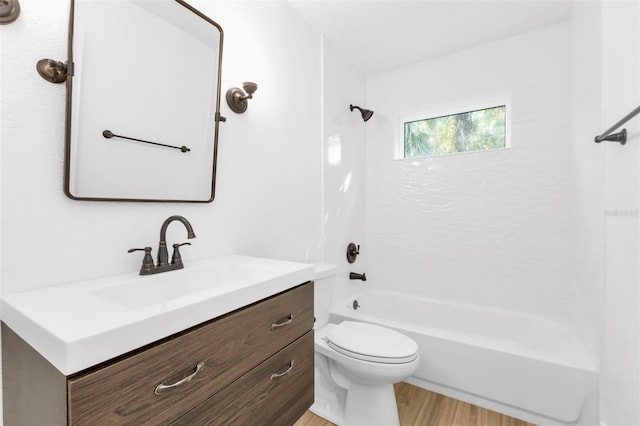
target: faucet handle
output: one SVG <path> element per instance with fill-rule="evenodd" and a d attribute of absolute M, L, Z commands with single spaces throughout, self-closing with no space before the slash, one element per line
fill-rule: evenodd
<path fill-rule="evenodd" d="M 132 248 L 128 250 L 128 254 L 137 251 L 144 251 L 145 253 L 143 260 L 142 265 L 140 272 L 140 275 L 144 275 L 148 274 L 150 270 L 154 267 L 154 262 L 151 254 L 152 248 L 150 247 L 143 248 Z"/>
<path fill-rule="evenodd" d="M 347 249 L 346 256 L 349 263 L 353 263 L 355 262 L 357 257 L 360 253 L 359 251 L 360 249 L 360 245 L 357 245 L 357 246 L 353 243 L 349 243 Z"/>
<path fill-rule="evenodd" d="M 179 244 L 173 244 L 173 252 L 171 262 L 171 264 L 182 263 L 182 261 L 181 256 L 179 251 L 179 247 L 185 245 L 191 245 L 191 243 L 187 242 Z"/>

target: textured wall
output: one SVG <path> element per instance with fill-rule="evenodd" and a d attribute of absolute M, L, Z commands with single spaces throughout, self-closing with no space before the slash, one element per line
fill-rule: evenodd
<path fill-rule="evenodd" d="M 371 285 L 423 296 L 563 316 L 568 312 L 569 284 L 568 253 L 569 129 L 568 31 L 566 25 L 557 25 L 367 79 L 367 105 L 376 110 L 375 120 L 367 128 L 367 232 Z M 511 149 L 410 160 L 393 160 L 401 118 L 475 100 L 506 94 L 511 95 Z"/>

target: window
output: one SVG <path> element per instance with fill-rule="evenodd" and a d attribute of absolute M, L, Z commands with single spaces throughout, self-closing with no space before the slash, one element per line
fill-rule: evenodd
<path fill-rule="evenodd" d="M 404 158 L 410 158 L 496 149 L 507 147 L 507 134 L 506 105 L 500 105 L 491 107 L 437 117 L 404 122 Z"/>

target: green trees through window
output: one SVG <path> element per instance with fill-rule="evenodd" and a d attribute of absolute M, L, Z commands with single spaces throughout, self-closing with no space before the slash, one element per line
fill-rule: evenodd
<path fill-rule="evenodd" d="M 479 151 L 506 147 L 506 105 L 493 107 L 444 116 L 413 121 L 404 123 L 404 158 L 411 158 L 474 151 Z"/>

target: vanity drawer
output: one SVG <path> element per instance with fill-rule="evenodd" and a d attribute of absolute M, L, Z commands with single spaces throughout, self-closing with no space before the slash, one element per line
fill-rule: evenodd
<path fill-rule="evenodd" d="M 176 335 L 147 349 L 118 360 L 112 363 L 68 380 L 68 424 L 151 424 L 168 423 L 204 401 L 246 372 L 310 330 L 313 325 L 313 282 L 302 285 Z M 181 385 L 163 390 L 157 395 L 154 391 L 159 384 L 173 384 L 194 373 L 197 364 L 202 362 L 205 366 L 188 381 Z"/>
<path fill-rule="evenodd" d="M 176 421 L 173 425 L 177 426 L 214 425 L 241 425 L 290 426 L 298 420 L 312 404 L 314 399 L 314 351 L 313 330 L 309 332 L 256 367 L 227 387 Z"/>

